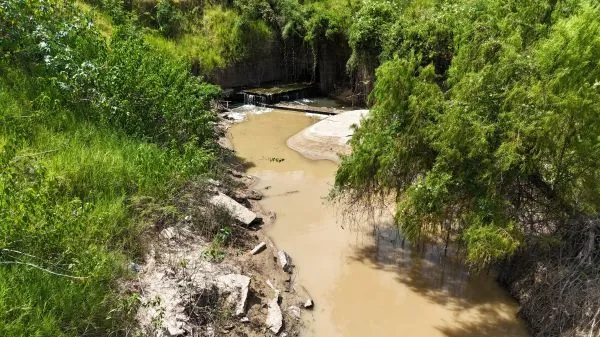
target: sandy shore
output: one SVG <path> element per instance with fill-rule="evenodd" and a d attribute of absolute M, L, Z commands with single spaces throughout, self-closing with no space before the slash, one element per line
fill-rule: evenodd
<path fill-rule="evenodd" d="M 351 149 L 348 143 L 354 131 L 352 126 L 360 123 L 361 119 L 368 114 L 368 110 L 353 110 L 332 116 L 310 126 L 291 137 L 287 141 L 287 145 L 292 149 L 300 153 L 305 157 L 314 160 L 328 160 L 339 163 L 339 154 L 349 154 Z"/>

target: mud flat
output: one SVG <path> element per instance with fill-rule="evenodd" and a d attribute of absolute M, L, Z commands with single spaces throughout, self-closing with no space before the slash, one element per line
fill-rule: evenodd
<path fill-rule="evenodd" d="M 306 128 L 292 136 L 287 141 L 287 146 L 303 155 L 305 157 L 312 160 L 329 160 L 335 162 L 339 162 L 339 154 L 350 154 L 350 148 L 348 142 L 353 133 L 352 126 L 360 123 L 361 119 L 368 115 L 368 110 L 351 110 L 326 118 Z"/>
<path fill-rule="evenodd" d="M 229 131 L 229 137 L 238 155 L 245 160 L 250 174 L 258 178 L 253 187 L 264 195 L 260 206 L 277 214 L 274 223 L 264 227 L 271 238 L 292 257 L 295 267 L 294 283 L 306 287 L 314 301 L 314 308 L 310 315 L 303 315 L 305 322 L 302 336 L 319 337 L 403 336 L 410 337 L 528 337 L 525 324 L 515 317 L 519 306 L 494 281 L 490 275 L 471 275 L 460 263 L 443 257 L 443 251 L 435 246 L 412 247 L 384 220 L 392 215 L 384 215 L 375 227 L 370 224 L 357 224 L 350 226 L 344 222 L 338 209 L 324 200 L 332 186 L 336 167 L 333 156 L 340 150 L 348 149 L 342 140 L 347 139 L 349 126 L 365 112 L 354 112 L 353 122 L 335 127 L 334 120 L 323 123 L 317 119 L 301 114 L 276 110 L 260 115 L 248 115 L 245 121 L 232 126 Z M 307 158 L 331 159 L 327 160 L 311 160 Z M 300 131 L 304 138 L 297 140 Z M 302 155 L 285 144 L 301 151 Z"/>

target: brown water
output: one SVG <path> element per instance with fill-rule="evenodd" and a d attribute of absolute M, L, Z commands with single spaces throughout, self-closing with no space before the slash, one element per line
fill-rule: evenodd
<path fill-rule="evenodd" d="M 285 143 L 289 137 L 316 121 L 312 118 L 293 112 L 275 111 L 261 115 L 250 115 L 247 121 L 234 125 L 230 130 L 230 136 L 238 155 L 246 160 L 251 167 L 249 173 L 261 179 L 256 188 L 266 194 L 261 205 L 277 213 L 277 221 L 268 231 L 279 247 L 288 251 L 296 266 L 297 283 L 304 285 L 316 302 L 304 335 L 314 337 L 337 337 L 394 336 L 417 337 L 513 337 L 528 336 L 524 324 L 516 318 L 517 306 L 487 275 L 471 276 L 464 268 L 443 258 L 443 252 L 435 247 L 426 247 L 414 250 L 402 243 L 402 239 L 395 230 L 381 224 L 376 231 L 370 226 L 351 231 L 339 218 L 339 214 L 334 207 L 323 200 L 332 185 L 336 164 L 325 161 L 310 161 L 288 148 Z M 284 158 L 281 163 L 270 158 Z"/>

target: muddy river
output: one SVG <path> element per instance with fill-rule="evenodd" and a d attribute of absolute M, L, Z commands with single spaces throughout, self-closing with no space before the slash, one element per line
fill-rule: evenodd
<path fill-rule="evenodd" d="M 470 275 L 467 270 L 443 257 L 443 251 L 435 247 L 423 247 L 412 249 L 395 230 L 381 223 L 376 231 L 370 224 L 358 228 L 344 223 L 339 211 L 324 199 L 332 185 L 337 164 L 327 161 L 313 161 L 306 159 L 286 146 L 286 139 L 318 120 L 298 112 L 274 111 L 262 114 L 249 114 L 246 121 L 236 124 L 230 130 L 230 138 L 238 155 L 248 162 L 249 174 L 259 177 L 259 183 L 255 188 L 265 195 L 262 206 L 277 213 L 276 223 L 266 230 L 279 246 L 290 254 L 296 266 L 297 282 L 309 291 L 315 302 L 315 307 L 307 321 L 304 337 L 363 337 L 367 336 L 446 337 L 513 337 L 528 336 L 523 322 L 516 318 L 517 304 L 487 275 Z"/>

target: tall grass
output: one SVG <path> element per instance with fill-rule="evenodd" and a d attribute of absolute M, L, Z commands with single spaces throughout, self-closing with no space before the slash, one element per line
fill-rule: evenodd
<path fill-rule="evenodd" d="M 41 109 L 33 102 L 34 82 L 25 72 L 12 69 L 0 73 L 0 154 L 2 171 L 0 175 L 0 263 L 12 263 L 0 266 L 0 336 L 72 336 L 103 335 L 121 332 L 126 329 L 134 302 L 117 295 L 115 279 L 125 276 L 125 262 L 138 258 L 142 250 L 139 235 L 145 229 L 131 220 L 128 208 L 129 200 L 145 196 L 162 199 L 180 183 L 209 173 L 214 159 L 210 152 L 200 148 L 181 152 L 128 136 L 124 133 L 77 118 L 72 110 L 57 107 L 49 110 Z M 66 276 L 59 276 L 34 267 L 16 263 L 29 263 Z M 28 132 L 20 132 L 24 125 Z"/>
<path fill-rule="evenodd" d="M 133 201 L 150 197 L 159 204 L 179 185 L 211 173 L 214 169 L 212 114 L 208 106 L 219 90 L 192 78 L 183 65 L 160 54 L 137 38 L 135 26 L 117 27 L 109 45 L 89 18 L 81 16 L 72 4 L 45 0 L 8 0 L 0 3 L 0 115 L 0 336 L 103 336 L 124 335 L 130 330 L 137 296 L 124 297 L 118 286 L 119 279 L 127 276 L 127 262 L 141 258 L 143 247 L 140 237 L 146 230 L 144 223 L 136 221 Z"/>

